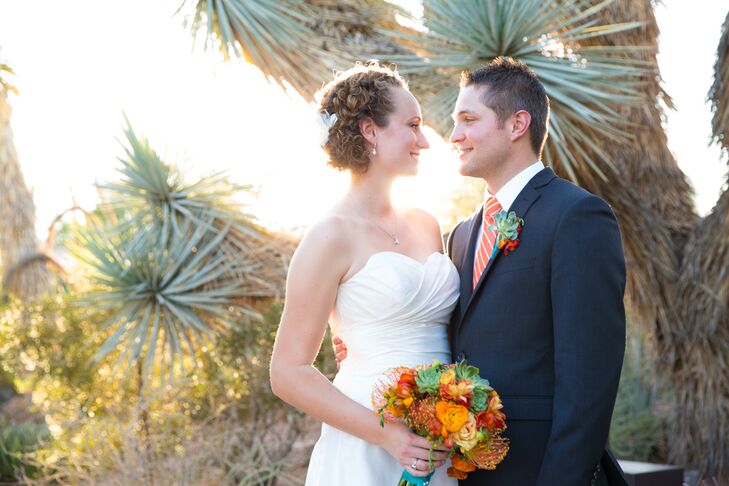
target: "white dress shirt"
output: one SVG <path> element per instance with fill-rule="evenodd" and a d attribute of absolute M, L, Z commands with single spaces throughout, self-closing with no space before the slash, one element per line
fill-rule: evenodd
<path fill-rule="evenodd" d="M 509 210 L 519 194 L 534 176 L 546 167 L 539 159 L 538 161 L 524 169 L 507 182 L 494 196 L 504 210 Z M 478 251 L 478 239 L 474 249 L 474 262 Z M 484 202 L 491 196 L 487 188 L 485 191 Z M 482 217 L 479 232 L 483 231 L 483 219 Z"/>

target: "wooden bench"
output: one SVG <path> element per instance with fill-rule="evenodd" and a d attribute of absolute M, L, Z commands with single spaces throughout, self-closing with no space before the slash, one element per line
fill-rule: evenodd
<path fill-rule="evenodd" d="M 620 460 L 619 462 L 629 486 L 683 486 L 683 468 L 677 466 Z"/>

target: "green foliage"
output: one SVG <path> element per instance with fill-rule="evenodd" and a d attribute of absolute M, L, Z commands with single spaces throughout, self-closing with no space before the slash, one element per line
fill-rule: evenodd
<path fill-rule="evenodd" d="M 307 421 L 271 394 L 267 366 L 282 308 L 281 302 L 272 303 L 253 283 L 260 281 L 260 259 L 248 260 L 251 248 L 260 243 L 259 233 L 233 200 L 244 187 L 230 183 L 220 174 L 188 184 L 174 166 L 164 164 L 146 141 L 127 128 L 127 156 L 122 162 L 122 180 L 101 186 L 103 204 L 87 216 L 85 225 L 70 228 L 67 242 L 82 264 L 71 272 L 63 292 L 28 305 L 15 300 L 0 309 L 0 371 L 19 392 L 30 395 L 35 414 L 43 416 L 54 438 L 52 448 L 37 450 L 34 458 L 43 469 L 71 483 L 99 480 L 109 484 L 134 484 L 176 477 L 181 455 L 199 458 L 188 465 L 200 468 L 187 475 L 207 482 L 205 466 L 214 463 L 222 484 L 256 483 L 272 477 L 285 478 L 286 460 Z M 333 354 L 327 345 L 316 365 L 331 375 L 334 368 Z"/>
<path fill-rule="evenodd" d="M 100 342 L 95 322 L 84 318 L 78 308 L 70 304 L 73 295 L 64 293 L 46 297 L 29 304 L 13 300 L 0 309 L 0 354 L 3 358 L 0 362 L 0 370 L 13 380 L 14 385 L 22 394 L 35 389 L 43 390 L 43 398 L 59 403 L 79 403 L 79 399 L 88 398 L 88 393 L 96 385 L 99 367 L 92 364 L 90 359 Z M 79 288 L 71 282 L 71 290 Z M 63 389 L 68 391 L 60 395 L 56 395 Z"/>
<path fill-rule="evenodd" d="M 164 383 L 165 374 L 159 374 L 142 395 L 133 380 L 124 380 L 124 369 L 115 365 L 113 355 L 95 362 L 92 358 L 105 336 L 97 330 L 106 316 L 86 312 L 75 304 L 74 295 L 89 292 L 82 282 L 69 282 L 70 294 L 62 294 L 27 307 L 15 300 L 0 310 L 0 351 L 5 357 L 0 364 L 13 378 L 20 392 L 30 394 L 37 413 L 44 417 L 55 437 L 51 447 L 35 451 L 31 464 L 71 484 L 96 481 L 106 484 L 141 484 L 146 481 L 176 478 L 205 484 L 213 477 L 222 484 L 257 484 L 252 480 L 278 477 L 286 485 L 284 468 L 291 462 L 292 447 L 307 423 L 303 415 L 291 409 L 272 394 L 269 386 L 268 363 L 282 307 L 281 301 L 261 308 L 264 319 L 244 318 L 231 324 L 231 332 L 214 336 L 209 349 L 198 351 L 198 366 L 179 364 L 175 379 Z M 325 346 L 316 364 L 331 376 L 335 366 L 331 349 Z"/>
<path fill-rule="evenodd" d="M 5 424 L 0 431 L 0 480 L 14 480 L 23 477 L 36 477 L 41 470 L 31 463 L 27 462 L 24 456 L 50 443 L 51 437 L 48 429 L 45 424 L 26 423 L 17 425 Z"/>
<path fill-rule="evenodd" d="M 258 234 L 232 197 L 248 187 L 230 183 L 221 173 L 187 184 L 176 167 L 164 164 L 145 138 L 139 138 L 129 125 L 126 130 L 126 158 L 122 160 L 122 180 L 100 186 L 106 203 L 90 216 L 85 227 L 78 228 L 76 239 L 68 245 L 77 257 L 89 267 L 96 288 L 78 300 L 91 312 L 109 314 L 101 328 L 110 333 L 96 355 L 97 361 L 118 350 L 119 363 L 137 364 L 142 383 L 148 381 L 158 361 L 166 363 L 171 376 L 184 355 L 196 361 L 197 349 L 208 349 L 214 337 L 245 316 L 259 318 L 259 314 L 239 302 L 243 297 L 253 296 L 245 285 L 246 277 L 255 267 L 232 234 L 249 236 Z"/>
<path fill-rule="evenodd" d="M 273 414 L 282 409 L 292 410 L 274 395 L 270 389 L 269 365 L 274 342 L 283 307 L 283 301 L 274 301 L 265 312 L 261 321 L 238 322 L 228 333 L 217 340 L 213 359 L 203 358 L 205 378 L 212 384 L 225 379 L 232 388 L 227 394 L 242 402 L 242 411 L 249 416 L 261 411 Z M 326 337 L 314 366 L 332 379 L 336 369 L 336 360 Z"/>
<path fill-rule="evenodd" d="M 640 461 L 665 461 L 665 451 L 667 436 L 665 405 L 667 403 L 669 390 L 650 380 L 651 371 L 648 367 L 650 363 L 645 357 L 647 350 L 644 343 L 644 338 L 634 326 L 629 326 L 628 343 L 615 407 L 610 432 L 610 447 L 620 459 Z"/>
<path fill-rule="evenodd" d="M 468 380 L 476 387 L 482 387 L 491 390 L 490 383 L 479 375 L 480 371 L 477 367 L 470 365 L 465 361 L 461 361 L 453 365 L 457 380 Z"/>
<path fill-rule="evenodd" d="M 488 402 L 488 398 L 490 395 L 488 388 L 480 387 L 475 387 L 473 391 L 473 396 L 470 401 L 471 410 L 475 413 L 479 413 L 486 409 Z"/>
<path fill-rule="evenodd" d="M 415 380 L 419 390 L 424 393 L 431 394 L 436 394 L 440 387 L 440 379 L 444 369 L 444 366 L 432 366 L 419 370 Z"/>

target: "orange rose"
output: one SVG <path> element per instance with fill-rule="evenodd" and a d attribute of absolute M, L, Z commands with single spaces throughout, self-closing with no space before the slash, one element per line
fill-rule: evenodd
<path fill-rule="evenodd" d="M 469 413 L 467 422 L 456 432 L 452 434 L 455 443 L 461 447 L 464 451 L 468 451 L 477 445 L 479 438 L 478 440 L 477 431 L 478 433 L 476 417 Z"/>
<path fill-rule="evenodd" d="M 439 401 L 436 405 L 436 416 L 441 421 L 448 432 L 456 432 L 460 430 L 462 426 L 468 422 L 469 418 L 469 412 L 467 408 L 463 406 L 450 403 L 443 401 Z"/>
<path fill-rule="evenodd" d="M 452 464 L 454 468 L 460 471 L 466 472 L 466 473 L 474 471 L 476 468 L 476 466 L 458 454 L 455 454 L 452 458 Z"/>

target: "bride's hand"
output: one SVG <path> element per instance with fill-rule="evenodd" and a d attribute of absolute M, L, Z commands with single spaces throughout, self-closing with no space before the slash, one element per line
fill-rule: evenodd
<path fill-rule="evenodd" d="M 332 345 L 337 363 L 337 369 L 339 369 L 341 363 L 347 356 L 347 348 L 343 341 L 337 336 L 332 336 Z"/>
<path fill-rule="evenodd" d="M 383 437 L 380 445 L 404 467 L 412 475 L 418 477 L 428 476 L 433 470 L 444 464 L 449 454 L 448 450 L 443 445 L 432 451 L 432 470 L 429 465 L 430 451 L 431 444 L 428 440 L 413 433 L 403 423 L 386 423 L 383 432 Z"/>

